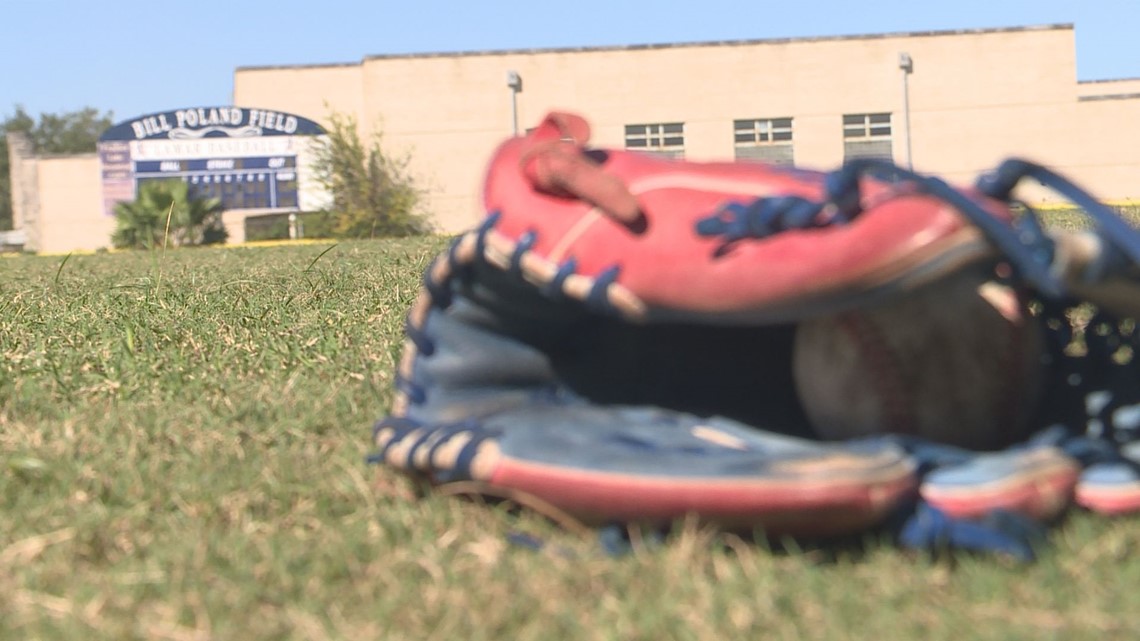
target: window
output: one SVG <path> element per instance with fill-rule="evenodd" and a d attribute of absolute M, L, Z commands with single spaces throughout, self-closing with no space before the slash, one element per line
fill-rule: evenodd
<path fill-rule="evenodd" d="M 848 114 L 843 116 L 844 156 L 845 160 L 857 158 L 882 158 L 888 160 L 893 160 L 893 145 L 890 113 L 875 113 L 873 114 Z"/>
<path fill-rule="evenodd" d="M 662 123 L 660 124 L 625 125 L 625 147 L 630 150 L 647 152 L 671 158 L 682 158 L 684 154 L 684 123 Z"/>
<path fill-rule="evenodd" d="M 757 160 L 776 164 L 789 165 L 794 163 L 792 139 L 792 118 L 753 119 L 734 120 L 734 137 L 735 155 L 736 159 Z"/>

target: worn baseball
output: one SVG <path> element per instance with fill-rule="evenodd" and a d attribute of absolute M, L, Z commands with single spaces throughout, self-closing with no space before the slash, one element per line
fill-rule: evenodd
<path fill-rule="evenodd" d="M 909 434 L 942 443 L 978 450 L 999 449 L 1025 437 L 1029 421 L 1043 391 L 1044 333 L 1013 290 L 986 277 L 984 272 L 969 269 L 879 306 L 806 321 L 797 328 L 793 356 L 794 378 L 800 400 L 810 422 L 822 439 L 835 440 L 882 433 Z"/>

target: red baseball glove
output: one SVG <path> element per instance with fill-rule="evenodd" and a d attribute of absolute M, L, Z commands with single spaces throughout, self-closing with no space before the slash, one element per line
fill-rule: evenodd
<path fill-rule="evenodd" d="M 1140 346 L 1134 331 L 1140 234 L 1076 186 L 1032 162 L 1011 161 L 967 191 L 877 160 L 854 161 L 831 174 L 748 162 L 697 164 L 587 146 L 589 126 L 575 115 L 551 114 L 530 135 L 505 142 L 490 161 L 484 198 L 488 218 L 476 229 L 459 237 L 424 275 L 424 289 L 408 315 L 406 351 L 398 372 L 399 392 L 391 414 L 375 426 L 375 460 L 438 484 L 515 500 L 588 523 L 665 523 L 688 514 L 731 528 L 761 528 L 773 534 L 836 535 L 899 522 L 904 541 L 917 546 L 949 538 L 976 548 L 1026 550 L 1011 528 L 993 525 L 995 513 L 1046 522 L 1074 502 L 1107 513 L 1140 509 L 1140 454 L 1131 449 L 1140 422 L 1140 369 L 1125 353 Z M 1024 175 L 1049 184 L 1087 210 L 1094 228 L 1084 233 L 1048 231 L 1010 194 Z"/>

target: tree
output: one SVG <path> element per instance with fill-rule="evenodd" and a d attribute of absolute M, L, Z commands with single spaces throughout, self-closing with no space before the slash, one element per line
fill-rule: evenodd
<path fill-rule="evenodd" d="M 223 208 L 219 200 L 198 198 L 191 194 L 187 183 L 179 180 L 143 181 L 134 201 L 121 202 L 115 205 L 116 227 L 112 235 L 112 244 L 117 248 L 133 248 L 148 249 L 162 246 L 169 216 L 169 244 L 176 246 L 206 245 L 224 242 L 228 236 L 221 219 Z"/>
<path fill-rule="evenodd" d="M 359 135 L 356 120 L 352 117 L 334 113 L 330 118 L 326 139 L 318 144 L 314 166 L 316 180 L 331 194 L 334 220 L 332 232 L 334 236 L 354 238 L 386 236 L 409 236 L 428 232 L 431 228 L 426 216 L 420 209 L 423 193 L 408 170 L 410 156 L 394 157 L 384 152 L 381 145 L 382 136 L 378 131 L 366 145 Z"/>
<path fill-rule="evenodd" d="M 17 106 L 14 114 L 0 122 L 0 229 L 10 229 L 13 221 L 11 197 L 10 170 L 6 134 L 10 132 L 23 133 L 28 136 L 36 153 L 46 154 L 88 153 L 95 151 L 99 136 L 112 125 L 111 112 L 99 113 L 96 109 L 89 107 L 73 112 L 58 114 L 40 114 L 38 122 L 21 107 Z"/>

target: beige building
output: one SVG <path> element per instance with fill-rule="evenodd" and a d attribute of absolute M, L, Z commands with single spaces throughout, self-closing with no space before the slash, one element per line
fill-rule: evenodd
<path fill-rule="evenodd" d="M 18 241 L 10 245 L 22 245 L 24 249 L 46 253 L 66 253 L 77 249 L 88 250 L 110 246 L 110 237 L 114 227 L 114 219 L 103 214 L 102 189 L 99 160 L 96 154 L 59 155 L 36 156 L 32 154 L 30 142 L 22 135 L 8 134 L 11 181 L 11 193 L 14 217 L 13 225 Z"/>
<path fill-rule="evenodd" d="M 430 191 L 428 205 L 442 232 L 469 228 L 480 217 L 479 188 L 486 159 L 503 138 L 534 125 L 551 109 L 570 110 L 586 116 L 594 127 L 594 144 L 643 150 L 696 160 L 757 158 L 827 169 L 854 155 L 887 155 L 902 164 L 964 184 L 1009 155 L 1030 157 L 1069 175 L 1107 201 L 1140 200 L 1140 79 L 1077 82 L 1074 29 L 1071 24 L 1020 28 L 598 48 L 507 51 L 365 57 L 360 63 L 238 68 L 234 76 L 234 105 L 275 109 L 325 122 L 332 111 L 355 116 L 366 134 L 378 127 L 389 150 L 412 153 L 412 169 Z M 41 246 L 45 251 L 78 241 L 49 242 L 46 219 L 54 219 L 58 173 L 73 170 L 78 178 L 64 183 L 77 199 L 97 170 L 76 166 L 44 173 L 44 166 L 57 161 L 42 158 L 38 185 Z M 71 201 L 69 207 L 100 216 L 97 195 L 87 207 Z M 1029 193 L 1030 201 L 1049 198 L 1046 193 Z"/>
<path fill-rule="evenodd" d="M 798 165 L 831 168 L 851 154 L 889 152 L 896 161 L 964 183 L 1010 154 L 1035 158 L 1071 175 L 1099 195 L 1110 200 L 1140 198 L 1140 79 L 1078 83 L 1073 25 L 1051 25 L 1042 27 L 586 49 L 565 49 L 369 57 L 358 64 L 237 69 L 233 94 L 238 105 L 265 104 L 320 120 L 332 110 L 354 114 L 362 124 L 380 126 L 390 147 L 412 151 L 416 170 L 433 188 L 431 207 L 444 230 L 467 228 L 479 216 L 477 195 L 484 160 L 502 138 L 512 132 L 512 100 L 517 106 L 519 128 L 531 127 L 551 108 L 579 111 L 593 123 L 596 144 L 611 146 L 643 145 L 696 161 L 740 157 L 792 158 Z M 509 72 L 517 73 L 523 85 L 520 93 L 506 86 Z M 899 68 L 902 54 L 910 56 L 911 72 Z"/>

